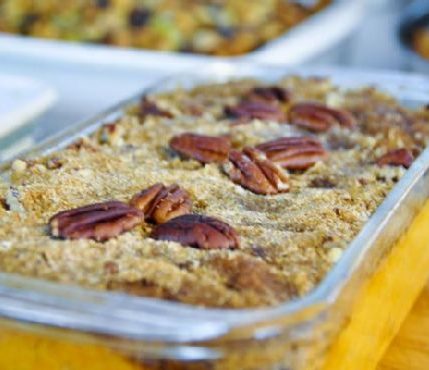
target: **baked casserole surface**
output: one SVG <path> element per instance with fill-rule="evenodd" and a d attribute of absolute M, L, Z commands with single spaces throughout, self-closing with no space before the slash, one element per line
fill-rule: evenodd
<path fill-rule="evenodd" d="M 96 133 L 45 157 L 14 160 L 9 175 L 0 185 L 0 270 L 63 283 L 76 284 L 95 289 L 123 291 L 135 295 L 154 297 L 202 306 L 238 308 L 276 305 L 307 293 L 321 281 L 422 149 L 426 146 L 429 136 L 429 112 L 425 109 L 409 110 L 386 94 L 371 87 L 345 90 L 320 77 L 306 78 L 291 76 L 270 85 L 254 80 L 240 80 L 152 94 L 143 98 L 140 105 L 129 107 L 120 119 L 99 128 Z M 175 184 L 181 207 L 187 203 L 180 222 L 156 216 L 156 208 L 132 214 L 133 225 L 113 219 L 114 231 L 93 227 L 98 221 L 67 229 L 61 217 L 78 217 L 57 213 L 113 200 L 120 201 L 119 212 L 131 202 L 133 210 L 139 206 L 131 201 L 156 184 L 165 190 Z M 219 145 L 207 150 L 214 139 L 228 142 L 225 157 L 219 160 Z M 271 146 L 262 143 L 281 144 L 282 161 L 277 161 Z M 202 160 L 197 148 L 200 143 L 211 160 Z M 277 177 L 273 179 L 261 164 L 269 163 Z M 183 232 L 184 221 L 192 223 L 190 231 Z M 144 213 L 145 220 L 135 221 Z M 207 221 L 208 216 L 218 221 Z"/>

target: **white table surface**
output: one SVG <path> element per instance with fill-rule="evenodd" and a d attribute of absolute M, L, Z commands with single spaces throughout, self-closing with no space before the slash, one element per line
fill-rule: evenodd
<path fill-rule="evenodd" d="M 162 75 L 159 71 L 153 70 L 136 69 L 127 71 L 74 65 L 57 65 L 47 62 L 40 62 L 36 65 L 30 61 L 11 56 L 0 59 L 0 72 L 30 76 L 44 81 L 55 88 L 59 97 L 57 104 L 44 115 L 10 137 L 0 139 L 0 149 L 7 149 L 8 144 L 12 142 L 15 137 L 26 135 L 36 142 L 60 130 L 65 126 L 91 116 L 120 100 L 132 95 L 157 79 Z M 399 15 L 405 1 L 401 0 L 377 0 L 370 2 L 370 10 L 366 19 L 359 29 L 351 38 L 312 63 L 319 64 L 333 63 L 345 65 L 374 68 L 403 69 L 405 63 L 396 40 L 396 26 Z M 11 156 L 15 151 L 7 151 Z M 32 141 L 24 140 L 27 145 Z"/>

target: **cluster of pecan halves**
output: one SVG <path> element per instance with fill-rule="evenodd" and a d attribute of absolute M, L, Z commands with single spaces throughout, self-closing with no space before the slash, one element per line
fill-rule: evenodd
<path fill-rule="evenodd" d="M 136 194 L 130 201 L 130 205 L 143 212 L 145 220 L 154 223 L 162 223 L 166 222 L 170 219 L 185 214 L 190 213 L 192 208 L 192 202 L 187 192 L 176 184 L 167 187 L 160 183 L 158 183 Z"/>
<path fill-rule="evenodd" d="M 301 102 L 290 104 L 291 95 L 286 89 L 276 86 L 269 87 L 259 87 L 251 89 L 236 105 L 225 107 L 224 112 L 227 117 L 234 120 L 234 124 L 248 123 L 253 119 L 269 120 L 279 122 L 286 122 L 304 129 L 314 132 L 323 132 L 327 131 L 334 126 L 339 126 L 351 128 L 356 125 L 356 119 L 351 113 L 343 109 L 335 109 L 318 102 Z M 289 107 L 284 106 L 285 103 L 289 103 Z"/>
<path fill-rule="evenodd" d="M 304 137 L 284 137 L 263 143 L 253 148 L 245 148 L 241 151 L 231 150 L 230 138 L 206 136 L 189 133 L 185 133 L 174 137 L 170 141 L 170 147 L 184 158 L 194 159 L 203 163 L 217 163 L 222 164 L 225 171 L 232 181 L 257 194 L 274 194 L 289 191 L 287 170 L 305 170 L 326 157 L 327 153 L 320 142 L 316 138 Z"/>
<path fill-rule="evenodd" d="M 291 103 L 291 93 L 285 89 L 277 86 L 259 87 L 251 89 L 236 105 L 224 107 L 225 116 L 233 120 L 235 124 L 249 123 L 252 119 L 272 120 L 280 123 L 285 122 L 303 129 L 316 133 L 328 132 L 334 126 L 352 128 L 357 125 L 357 121 L 352 113 L 344 109 L 333 108 L 318 102 L 307 101 Z M 292 148 L 292 141 L 285 142 L 286 137 L 270 143 L 265 143 L 255 148 L 261 150 L 266 154 L 268 159 L 281 164 L 283 168 L 294 169 L 304 169 L 313 162 L 311 152 L 314 157 L 314 162 L 322 159 L 326 154 L 321 146 L 307 138 L 298 138 L 302 142 Z M 405 148 L 391 150 L 377 159 L 375 163 L 380 166 L 384 165 L 410 167 L 414 159 L 413 153 Z M 285 153 L 291 153 L 298 149 L 299 153 L 291 155 Z M 273 149 L 280 146 L 281 150 Z M 289 145 L 289 149 L 284 148 Z M 283 160 L 278 159 L 283 156 Z"/>
<path fill-rule="evenodd" d="M 232 150 L 229 155 L 229 162 L 224 164 L 224 169 L 234 183 L 238 184 L 247 189 L 257 194 L 270 195 L 289 191 L 289 181 L 288 174 L 279 166 L 273 162 L 267 159 L 263 153 L 253 148 L 244 148 L 243 151 Z"/>
<path fill-rule="evenodd" d="M 130 230 L 145 221 L 155 223 L 154 227 L 150 236 L 155 239 L 160 240 L 174 241 L 186 245 L 203 249 L 224 248 L 239 248 L 239 237 L 235 230 L 227 224 L 215 218 L 191 213 L 192 203 L 188 193 L 177 185 L 166 186 L 158 183 L 136 194 L 131 200 L 129 204 L 118 201 L 108 201 L 57 213 L 49 221 L 51 236 L 67 239 L 93 239 L 97 241 L 104 241 Z"/>

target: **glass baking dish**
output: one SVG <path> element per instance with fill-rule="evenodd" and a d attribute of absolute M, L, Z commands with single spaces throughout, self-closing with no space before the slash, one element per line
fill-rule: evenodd
<path fill-rule="evenodd" d="M 209 309 L 155 299 L 130 296 L 112 292 L 98 292 L 74 286 L 67 286 L 10 274 L 0 273 L 0 340 L 6 338 L 10 347 L 15 343 L 28 343 L 23 348 L 37 350 L 49 348 L 56 353 L 71 353 L 81 361 L 88 360 L 85 367 L 111 369 L 295 369 L 320 368 L 328 348 L 341 330 L 361 286 L 367 282 L 421 209 L 429 195 L 429 149 L 426 149 L 394 188 L 346 250 L 339 261 L 320 284 L 306 296 L 274 307 L 259 309 Z M 146 93 L 169 90 L 178 86 L 186 88 L 205 83 L 244 77 L 254 77 L 268 82 L 290 74 L 306 76 L 329 76 L 338 86 L 346 87 L 375 86 L 395 96 L 406 106 L 417 107 L 429 101 L 429 78 L 392 72 L 369 72 L 336 68 L 275 68 L 242 63 L 216 63 L 207 66 L 202 73 L 169 78 L 144 91 L 140 94 L 87 121 L 74 126 L 23 155 L 29 157 L 47 154 L 66 146 L 79 137 L 90 134 L 100 126 L 118 118 L 128 106 L 137 102 Z M 6 178 L 12 161 L 0 165 L 0 174 Z M 61 369 L 48 365 L 44 365 L 43 370 Z"/>

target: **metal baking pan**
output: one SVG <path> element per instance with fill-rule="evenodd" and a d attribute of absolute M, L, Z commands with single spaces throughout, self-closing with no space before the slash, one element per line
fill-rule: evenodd
<path fill-rule="evenodd" d="M 330 48 L 350 34 L 359 23 L 364 14 L 366 1 L 360 0 L 332 0 L 332 4 L 288 31 L 282 36 L 267 43 L 258 49 L 238 57 L 215 57 L 175 52 L 165 52 L 113 47 L 100 45 L 48 40 L 0 33 L 0 57 L 19 56 L 23 58 L 41 59 L 63 63 L 80 63 L 88 65 L 111 67 L 123 67 L 152 70 L 157 67 L 163 72 L 172 72 L 199 65 L 212 61 L 226 61 L 248 59 L 265 63 L 292 64 L 300 63 L 309 59 Z"/>
<path fill-rule="evenodd" d="M 350 309 L 360 286 L 365 283 L 410 224 L 429 196 L 429 149 L 426 149 L 394 188 L 346 250 L 339 261 L 316 288 L 305 296 L 275 307 L 256 309 L 209 309 L 155 299 L 129 296 L 113 292 L 98 292 L 83 288 L 58 284 L 0 272 L 0 324 L 11 325 L 60 338 L 67 338 L 84 343 L 95 342 L 115 349 L 133 359 L 161 359 L 186 363 L 220 364 L 219 369 L 302 369 L 310 363 L 319 363 L 327 347 L 334 338 Z M 216 63 L 206 68 L 201 75 L 188 75 L 164 80 L 140 94 L 87 121 L 74 126 L 26 153 L 26 157 L 45 155 L 66 146 L 79 137 L 91 134 L 100 126 L 121 116 L 126 107 L 137 102 L 141 95 L 158 91 L 166 91 L 178 86 L 191 87 L 198 84 L 244 77 L 253 77 L 266 81 L 276 80 L 290 73 L 305 76 L 329 76 L 335 84 L 347 88 L 372 85 L 393 95 L 405 105 L 415 107 L 425 104 L 429 99 L 429 77 L 390 72 L 371 72 L 334 68 L 277 68 L 241 63 Z M 6 178 L 12 161 L 0 165 L 0 174 Z M 260 368 L 253 364 L 264 361 Z"/>
<path fill-rule="evenodd" d="M 413 35 L 416 30 L 421 27 L 429 27 L 429 3 L 425 0 L 418 0 L 412 2 L 405 10 L 402 14 L 397 33 L 399 41 L 404 57 L 405 66 L 409 69 L 423 73 L 429 73 L 429 61 L 416 52 L 413 47 L 412 42 Z"/>

